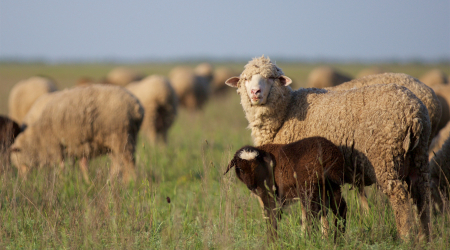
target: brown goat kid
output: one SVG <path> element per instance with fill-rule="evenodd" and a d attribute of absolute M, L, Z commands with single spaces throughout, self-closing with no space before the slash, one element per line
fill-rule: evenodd
<path fill-rule="evenodd" d="M 268 144 L 257 147 L 246 146 L 238 150 L 228 166 L 225 174 L 234 166 L 237 177 L 255 194 L 259 197 L 264 206 L 265 213 L 269 217 L 269 221 L 272 226 L 269 230 L 272 236 L 276 236 L 277 222 L 276 218 L 282 218 L 278 208 L 282 208 L 298 199 L 302 202 L 302 228 L 304 229 L 310 217 L 321 217 L 323 225 L 323 233 L 327 235 L 326 210 L 320 205 L 324 204 L 326 208 L 331 208 L 335 216 L 342 218 L 344 223 L 340 230 L 345 232 L 346 204 L 341 195 L 340 185 L 344 184 L 344 158 L 339 148 L 327 139 L 320 137 L 312 137 L 288 144 Z M 305 208 L 309 209 L 311 213 L 306 213 Z M 337 228 L 337 222 L 335 218 L 335 225 Z M 323 213 L 319 214 L 321 208 Z"/>

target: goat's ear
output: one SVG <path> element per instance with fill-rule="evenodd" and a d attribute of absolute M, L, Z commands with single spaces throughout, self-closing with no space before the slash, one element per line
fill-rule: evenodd
<path fill-rule="evenodd" d="M 292 80 L 288 77 L 283 75 L 282 74 L 279 78 L 280 81 L 283 86 L 287 86 L 291 84 L 292 82 Z"/>
<path fill-rule="evenodd" d="M 234 158 L 233 158 L 229 164 L 227 168 L 225 173 L 224 174 L 224 175 L 228 173 L 231 168 L 235 166 L 236 162 Z"/>
<path fill-rule="evenodd" d="M 231 87 L 237 88 L 238 87 L 238 83 L 240 79 L 241 78 L 234 76 L 236 77 L 232 77 L 226 80 L 225 83 L 227 85 Z"/>

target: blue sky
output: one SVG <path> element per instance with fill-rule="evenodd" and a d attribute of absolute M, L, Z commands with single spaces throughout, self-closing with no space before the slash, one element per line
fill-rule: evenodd
<path fill-rule="evenodd" d="M 351 1 L 347 0 L 337 1 L 245 1 L 241 0 L 215 1 L 133 1 L 111 1 L 82 0 L 72 1 L 50 0 L 29 1 L 17 0 L 0 0 L 0 58 L 37 59 L 52 61 L 85 60 L 176 60 L 181 58 L 246 59 L 264 54 L 274 58 L 287 58 L 297 60 L 315 60 L 319 59 L 348 60 L 425 60 L 429 61 L 450 59 L 450 0 L 411 1 Z"/>

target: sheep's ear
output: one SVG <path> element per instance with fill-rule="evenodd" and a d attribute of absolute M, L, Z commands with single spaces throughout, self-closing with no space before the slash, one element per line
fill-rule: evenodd
<path fill-rule="evenodd" d="M 227 168 L 225 173 L 224 174 L 224 175 L 227 174 L 230 169 L 234 166 L 235 166 L 235 160 L 233 157 L 233 159 L 229 164 Z"/>
<path fill-rule="evenodd" d="M 237 88 L 238 87 L 238 83 L 240 79 L 239 77 L 232 77 L 228 79 L 225 82 L 225 84 L 231 87 Z"/>
<path fill-rule="evenodd" d="M 279 78 L 280 81 L 283 86 L 287 86 L 291 84 L 292 82 L 292 80 L 288 77 L 283 75 L 282 74 Z"/>
<path fill-rule="evenodd" d="M 270 167 L 273 168 L 273 162 L 272 158 L 269 153 L 266 153 L 263 158 L 264 161 L 269 164 Z"/>

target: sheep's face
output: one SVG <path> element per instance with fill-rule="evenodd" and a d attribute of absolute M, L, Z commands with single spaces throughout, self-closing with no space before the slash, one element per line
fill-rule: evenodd
<path fill-rule="evenodd" d="M 240 150 L 236 152 L 235 156 L 230 163 L 226 172 L 227 173 L 233 166 L 235 167 L 236 175 L 242 182 L 246 184 L 249 190 L 255 191 L 258 186 L 264 183 L 268 176 L 268 167 L 270 160 L 270 156 L 267 156 L 266 152 L 259 150 L 253 147 L 245 147 Z"/>
<path fill-rule="evenodd" d="M 30 143 L 28 139 L 27 135 L 30 129 L 31 128 L 27 128 L 23 133 L 19 134 L 19 135 L 15 141 L 11 146 L 10 151 L 10 157 L 11 161 L 16 167 L 20 168 L 24 167 L 28 167 L 32 165 L 36 165 L 36 157 L 28 150 L 28 146 Z"/>
<path fill-rule="evenodd" d="M 271 89 L 274 85 L 281 86 L 287 86 L 292 83 L 291 79 L 283 75 L 277 78 L 273 77 L 266 78 L 259 74 L 256 74 L 248 78 L 242 79 L 238 77 L 233 77 L 227 80 L 226 84 L 233 87 L 239 87 L 238 84 L 241 80 L 244 85 L 245 91 L 252 105 L 265 105 L 267 101 Z"/>

